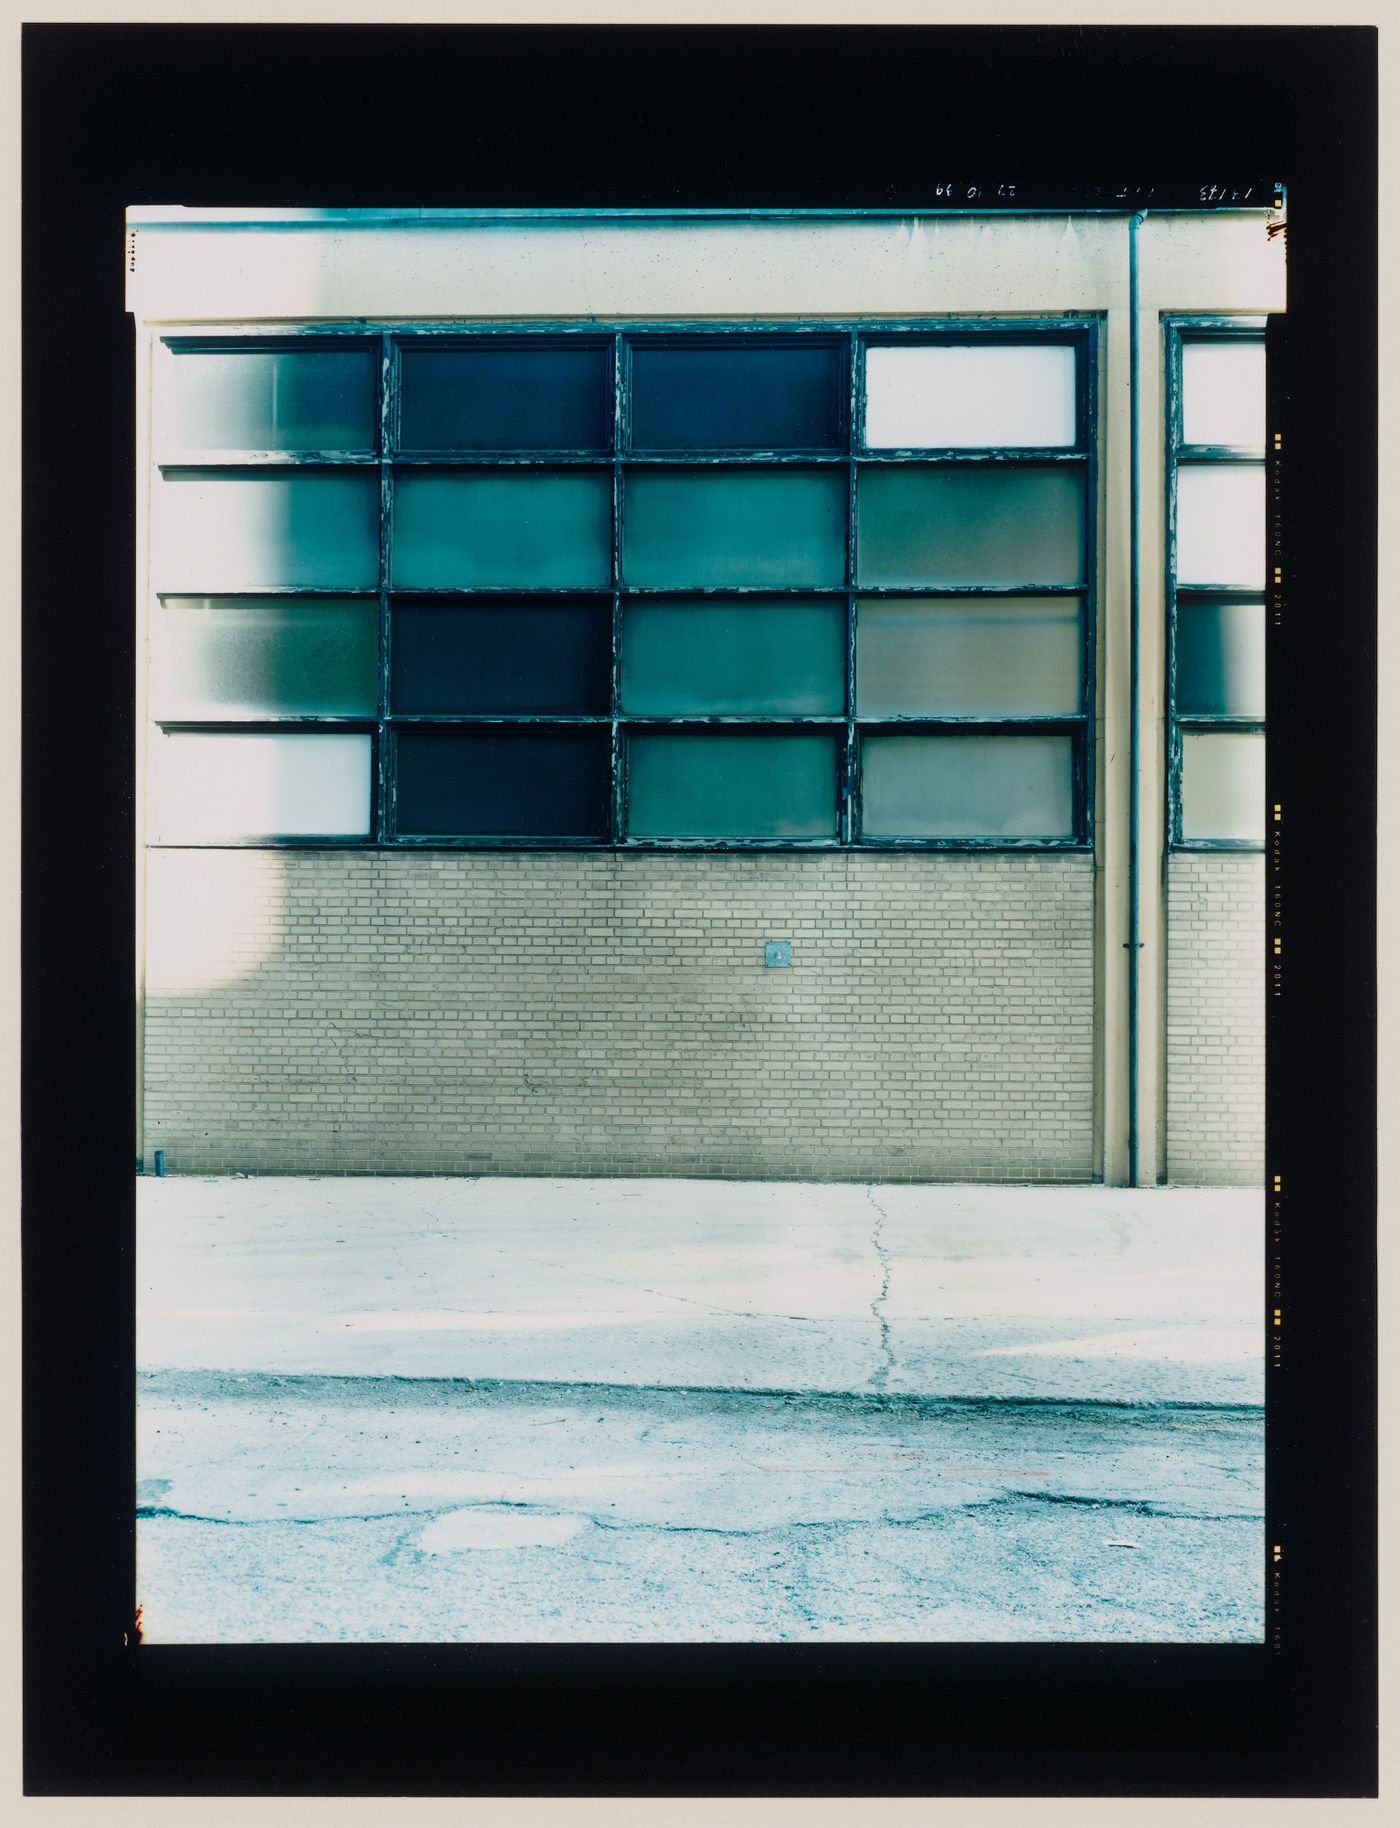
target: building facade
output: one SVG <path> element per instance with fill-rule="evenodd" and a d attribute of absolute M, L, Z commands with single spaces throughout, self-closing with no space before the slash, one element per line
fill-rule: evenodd
<path fill-rule="evenodd" d="M 1255 1183 L 1262 1178 L 1265 519 L 1264 321 L 1284 304 L 1283 250 L 1265 207 L 1205 213 L 891 214 L 131 211 L 126 266 L 140 362 L 139 1156 L 184 1171 L 709 1175 L 869 1179 Z"/>

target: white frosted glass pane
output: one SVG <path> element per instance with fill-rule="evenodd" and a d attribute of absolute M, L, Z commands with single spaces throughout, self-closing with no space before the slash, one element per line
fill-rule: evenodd
<path fill-rule="evenodd" d="M 1182 437 L 1185 444 L 1262 447 L 1265 440 L 1265 351 L 1262 343 L 1218 342 L 1183 343 L 1182 351 Z"/>
<path fill-rule="evenodd" d="M 861 716 L 918 715 L 1046 715 L 1079 711 L 1082 633 L 1079 599 L 1060 597 L 859 599 L 856 639 L 857 709 Z"/>
<path fill-rule="evenodd" d="M 862 816 L 864 833 L 873 837 L 1068 837 L 1073 835 L 1072 742 L 1068 736 L 968 734 L 930 735 L 867 735 L 862 746 Z"/>
<path fill-rule="evenodd" d="M 1182 839 L 1229 839 L 1263 841 L 1265 818 L 1265 737 L 1260 733 L 1186 731 L 1182 739 Z"/>
<path fill-rule="evenodd" d="M 173 383 L 169 430 L 171 447 L 184 451 L 363 451 L 375 448 L 378 355 L 369 349 L 322 348 L 291 351 L 249 347 L 231 350 L 178 350 L 172 353 L 169 375 Z"/>
<path fill-rule="evenodd" d="M 167 597 L 154 621 L 151 678 L 153 710 L 157 718 L 188 721 L 283 714 L 373 716 L 376 705 L 379 605 L 373 600 L 273 597 Z"/>
<path fill-rule="evenodd" d="M 1262 589 L 1265 581 L 1265 477 L 1263 464 L 1182 464 L 1178 469 L 1177 536 L 1177 583 L 1184 585 L 1215 585 Z"/>
<path fill-rule="evenodd" d="M 152 738 L 157 842 L 174 843 L 268 836 L 365 836 L 369 832 L 371 741 L 368 735 L 344 733 L 228 733 L 176 732 Z"/>
<path fill-rule="evenodd" d="M 336 589 L 374 588 L 378 582 L 379 477 L 377 471 L 212 471 L 168 469 L 155 489 L 155 534 L 154 567 L 157 590 L 206 593 L 272 587 Z"/>
<path fill-rule="evenodd" d="M 869 448 L 1051 447 L 1074 445 L 1076 432 L 1075 349 L 1064 345 L 1010 346 L 988 344 L 974 348 L 962 345 L 870 347 L 866 357 L 865 445 Z"/>

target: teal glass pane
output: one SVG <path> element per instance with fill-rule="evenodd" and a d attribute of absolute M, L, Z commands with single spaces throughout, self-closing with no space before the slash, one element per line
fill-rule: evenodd
<path fill-rule="evenodd" d="M 181 451 L 374 451 L 378 416 L 378 359 L 370 349 L 263 350 L 255 347 L 235 350 L 172 350 L 173 404 L 171 444 Z"/>
<path fill-rule="evenodd" d="M 611 581 L 611 473 L 605 470 L 515 467 L 495 470 L 398 470 L 394 490 L 392 562 L 393 583 L 400 588 L 562 587 L 605 588 Z"/>
<path fill-rule="evenodd" d="M 857 712 L 864 716 L 990 716 L 1076 714 L 1081 709 L 1082 611 L 1077 597 L 860 599 L 858 603 L 856 642 Z"/>
<path fill-rule="evenodd" d="M 613 404 L 610 350 L 596 345 L 536 343 L 527 346 L 482 339 L 470 347 L 401 348 L 400 448 L 406 451 L 608 451 L 612 445 Z"/>
<path fill-rule="evenodd" d="M 835 343 L 709 338 L 690 343 L 634 341 L 631 353 L 631 444 L 635 451 L 822 451 L 841 447 L 841 399 L 847 385 L 843 350 Z"/>
<path fill-rule="evenodd" d="M 845 577 L 846 478 L 835 466 L 825 469 L 633 469 L 626 472 L 623 502 L 623 575 L 633 587 L 705 588 L 782 586 L 796 588 L 840 587 Z"/>
<path fill-rule="evenodd" d="M 1182 840 L 1227 839 L 1263 842 L 1265 820 L 1265 737 L 1260 733 L 1186 731 L 1182 737 L 1181 804 Z"/>
<path fill-rule="evenodd" d="M 862 742 L 862 821 L 864 834 L 871 837 L 1006 838 L 1065 838 L 1073 835 L 1072 740 L 1069 736 L 1033 734 L 868 734 Z"/>
<path fill-rule="evenodd" d="M 1265 705 L 1265 627 L 1263 603 L 1181 598 L 1177 603 L 1175 656 L 1176 672 L 1175 709 L 1184 714 L 1263 717 Z"/>
<path fill-rule="evenodd" d="M 152 699 L 155 717 L 168 719 L 278 715 L 374 715 L 377 696 L 378 606 L 375 600 L 166 597 L 160 608 L 153 664 Z"/>
<path fill-rule="evenodd" d="M 165 469 L 155 491 L 155 536 L 153 566 L 157 589 L 166 592 L 223 592 L 287 586 L 334 590 L 378 587 L 379 483 L 377 470 L 199 470 Z"/>
<path fill-rule="evenodd" d="M 807 732 L 738 732 L 712 730 L 701 732 L 633 732 L 628 744 L 627 829 L 631 837 L 791 839 L 835 837 L 837 829 L 837 739 L 835 734 Z"/>
<path fill-rule="evenodd" d="M 924 585 L 1012 587 L 1024 584 L 1075 586 L 1083 581 L 1084 479 L 1078 467 L 950 467 L 867 465 L 860 469 L 857 487 L 857 579 L 864 586 Z"/>
<path fill-rule="evenodd" d="M 840 714 L 844 707 L 845 603 L 747 598 L 738 603 L 697 603 L 673 599 L 632 600 L 625 608 L 622 635 L 621 701 L 624 712 L 643 715 L 731 714 Z"/>

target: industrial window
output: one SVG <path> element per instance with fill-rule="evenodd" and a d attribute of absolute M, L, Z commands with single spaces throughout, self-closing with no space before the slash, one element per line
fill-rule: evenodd
<path fill-rule="evenodd" d="M 151 687 L 156 842 L 672 847 L 1085 846 L 1090 822 L 1093 451 L 1092 327 L 1086 319 L 1028 323 L 341 331 L 326 326 L 291 336 L 167 337 L 157 345 Z"/>
<path fill-rule="evenodd" d="M 1265 347 L 1260 330 L 1184 319 L 1167 325 L 1167 357 L 1170 382 L 1168 556 L 1171 735 L 1169 829 L 1172 844 L 1193 848 L 1260 846 L 1264 833 L 1265 464 Z"/>

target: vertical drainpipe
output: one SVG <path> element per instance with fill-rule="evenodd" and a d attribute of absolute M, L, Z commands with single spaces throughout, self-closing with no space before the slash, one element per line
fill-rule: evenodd
<path fill-rule="evenodd" d="M 1129 827 L 1128 864 L 1129 870 L 1127 1022 L 1128 1034 L 1128 1183 L 1135 1188 L 1139 1183 L 1138 1053 L 1140 981 L 1139 841 L 1140 806 L 1139 802 L 1140 542 L 1140 377 L 1138 232 L 1147 213 L 1139 210 L 1129 217 L 1130 496 L 1130 642 Z"/>

